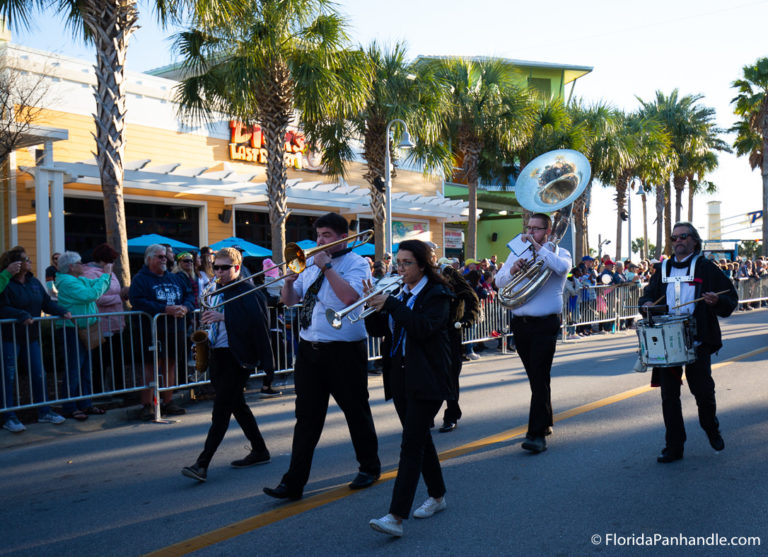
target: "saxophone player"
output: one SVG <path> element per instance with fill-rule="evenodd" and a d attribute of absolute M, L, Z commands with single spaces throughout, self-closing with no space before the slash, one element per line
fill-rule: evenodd
<path fill-rule="evenodd" d="M 269 373 L 274 371 L 273 357 L 269 335 L 268 317 L 265 299 L 262 293 L 246 282 L 241 282 L 214 296 L 211 304 L 215 309 L 204 311 L 201 320 L 209 331 L 211 382 L 215 391 L 211 425 L 202 451 L 193 465 L 183 468 L 182 475 L 203 482 L 207 480 L 207 469 L 228 428 L 231 416 L 234 415 L 243 432 L 251 444 L 251 452 L 242 459 L 233 461 L 231 467 L 241 468 L 270 462 L 270 455 L 255 419 L 243 396 L 248 377 L 257 366 Z M 243 256 L 234 248 L 225 248 L 216 252 L 213 268 L 218 282 L 218 288 L 223 288 L 239 279 Z M 226 304 L 228 299 L 244 294 L 236 303 Z"/>
<path fill-rule="evenodd" d="M 522 448 L 534 454 L 547 450 L 546 436 L 552 432 L 553 419 L 550 384 L 550 373 L 561 323 L 562 301 L 563 288 L 571 265 L 571 254 L 566 250 L 546 243 L 552 231 L 552 222 L 548 214 L 534 213 L 529 219 L 523 238 L 530 243 L 530 251 L 534 252 L 536 258 L 544 260 L 544 268 L 550 269 L 552 273 L 542 287 L 524 304 L 512 310 L 511 326 L 517 350 L 525 368 L 532 394 L 530 404 L 528 430 Z M 513 251 L 494 279 L 499 290 L 510 282 L 515 274 L 521 270 L 528 259 L 516 255 Z"/>

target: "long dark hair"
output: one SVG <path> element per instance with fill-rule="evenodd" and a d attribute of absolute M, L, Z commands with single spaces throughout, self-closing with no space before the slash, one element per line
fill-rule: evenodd
<path fill-rule="evenodd" d="M 398 250 L 405 250 L 410 251 L 413 255 L 419 268 L 423 269 L 424 274 L 430 282 L 447 285 L 447 282 L 440 272 L 438 268 L 432 264 L 432 250 L 425 242 L 418 240 L 406 240 L 399 243 Z"/>

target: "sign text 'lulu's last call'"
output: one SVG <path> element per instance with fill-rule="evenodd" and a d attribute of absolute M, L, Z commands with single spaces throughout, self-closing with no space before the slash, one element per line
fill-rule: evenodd
<path fill-rule="evenodd" d="M 268 155 L 265 147 L 266 143 L 260 125 L 245 126 L 242 122 L 232 120 L 230 124 L 230 135 L 229 152 L 231 160 L 266 164 Z M 299 170 L 303 168 L 303 156 L 306 149 L 306 142 L 304 134 L 294 131 L 288 131 L 285 136 L 284 149 L 284 158 L 285 164 Z"/>

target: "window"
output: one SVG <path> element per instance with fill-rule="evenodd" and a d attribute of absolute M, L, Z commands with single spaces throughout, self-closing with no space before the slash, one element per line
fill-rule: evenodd
<path fill-rule="evenodd" d="M 535 92 L 543 99 L 547 100 L 551 98 L 551 80 L 547 78 L 538 78 L 528 77 L 528 84 L 529 88 Z"/>

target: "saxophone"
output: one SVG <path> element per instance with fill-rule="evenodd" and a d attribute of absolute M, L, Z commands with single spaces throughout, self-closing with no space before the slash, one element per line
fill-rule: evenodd
<path fill-rule="evenodd" d="M 191 334 L 190 339 L 193 345 L 196 372 L 201 373 L 207 370 L 209 366 L 210 334 L 211 325 L 202 324 L 199 329 L 196 330 Z M 208 283 L 200 296 L 201 300 L 211 296 L 218 285 L 218 277 Z"/>

